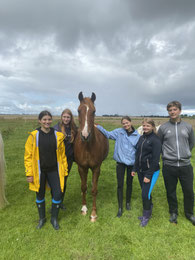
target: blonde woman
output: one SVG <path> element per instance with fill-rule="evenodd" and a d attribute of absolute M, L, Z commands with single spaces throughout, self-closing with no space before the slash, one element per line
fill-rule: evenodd
<path fill-rule="evenodd" d="M 138 177 L 142 191 L 143 212 L 143 216 L 138 218 L 141 220 L 140 225 L 143 227 L 147 225 L 152 213 L 152 208 L 153 206 L 152 201 L 151 192 L 158 178 L 160 169 L 159 163 L 161 150 L 161 143 L 159 138 L 156 134 L 156 130 L 154 120 L 147 118 L 145 118 L 142 123 L 144 133 L 140 138 L 137 145 L 136 157 L 134 166 L 131 175 L 135 176 L 136 171 L 138 173 Z"/>

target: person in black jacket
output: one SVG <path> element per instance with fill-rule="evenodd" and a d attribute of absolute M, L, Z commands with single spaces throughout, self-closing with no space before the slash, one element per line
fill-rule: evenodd
<path fill-rule="evenodd" d="M 160 158 L 161 148 L 161 143 L 159 138 L 156 134 L 156 130 L 154 121 L 148 118 L 145 118 L 142 123 L 144 133 L 140 138 L 137 145 L 136 157 L 134 166 L 131 175 L 134 176 L 136 171 L 138 173 L 138 177 L 142 191 L 143 211 L 143 216 L 139 217 L 141 221 L 140 225 L 143 227 L 147 225 L 152 213 L 152 208 L 153 206 L 152 201 L 151 192 L 158 178 L 160 170 L 159 162 Z"/>
<path fill-rule="evenodd" d="M 70 173 L 74 159 L 73 143 L 77 132 L 77 127 L 74 121 L 74 118 L 72 113 L 70 109 L 66 108 L 66 109 L 62 111 L 61 115 L 61 119 L 59 123 L 54 126 L 54 129 L 60 132 L 62 132 L 65 136 L 64 142 L 65 144 L 65 153 L 67 158 L 68 168 L 68 174 Z M 64 186 L 64 190 L 62 194 L 62 201 L 60 207 L 63 211 L 64 210 L 66 209 L 64 204 L 63 203 L 64 198 L 66 189 L 67 179 L 68 175 L 66 176 L 65 175 Z"/>

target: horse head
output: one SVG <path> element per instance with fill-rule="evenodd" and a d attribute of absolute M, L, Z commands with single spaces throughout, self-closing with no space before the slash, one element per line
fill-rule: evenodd
<path fill-rule="evenodd" d="M 80 92 L 78 96 L 79 100 L 80 100 L 80 104 L 78 108 L 79 126 L 81 134 L 81 137 L 82 141 L 89 141 L 93 133 L 94 125 L 95 110 L 94 101 L 96 100 L 96 96 L 95 93 L 92 93 L 91 98 L 87 97 L 84 98 L 82 92 Z"/>

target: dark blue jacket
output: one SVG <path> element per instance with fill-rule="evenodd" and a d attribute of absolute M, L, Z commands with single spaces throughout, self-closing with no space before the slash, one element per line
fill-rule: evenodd
<path fill-rule="evenodd" d="M 146 178 L 151 179 L 154 172 L 160 169 L 159 163 L 161 151 L 161 143 L 159 137 L 153 132 L 149 134 L 143 134 L 140 138 L 137 144 L 137 148 L 135 162 L 133 169 L 133 171 L 142 173 Z"/>

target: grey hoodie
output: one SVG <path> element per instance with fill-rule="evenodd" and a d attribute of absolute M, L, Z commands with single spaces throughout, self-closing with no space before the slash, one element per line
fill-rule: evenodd
<path fill-rule="evenodd" d="M 165 165 L 178 166 L 186 166 L 190 164 L 191 152 L 191 151 L 194 146 L 194 133 L 193 129 L 191 125 L 183 121 L 178 122 L 176 123 L 169 121 L 160 126 L 160 127 L 158 131 L 158 135 L 162 143 L 162 154 L 163 162 Z"/>

